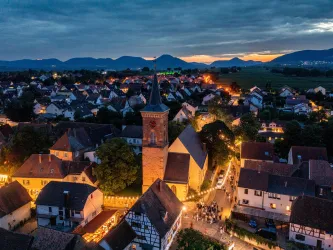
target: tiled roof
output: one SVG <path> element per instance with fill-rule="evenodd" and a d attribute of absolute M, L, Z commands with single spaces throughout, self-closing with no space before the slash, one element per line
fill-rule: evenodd
<path fill-rule="evenodd" d="M 33 237 L 28 235 L 16 233 L 0 228 L 0 249 L 3 250 L 31 250 L 32 243 L 33 239 Z"/>
<path fill-rule="evenodd" d="M 268 160 L 272 161 L 273 159 L 274 152 L 274 148 L 273 144 L 269 143 L 259 142 L 243 142 L 241 145 L 241 159 L 263 160 Z"/>
<path fill-rule="evenodd" d="M 51 250 L 60 250 L 75 249 L 76 240 L 77 236 L 74 234 L 67 233 L 48 228 L 44 227 L 38 227 L 34 232 L 35 237 L 32 245 L 32 249 L 36 249 L 40 250 L 44 249 Z"/>
<path fill-rule="evenodd" d="M 182 210 L 183 205 L 172 191 L 167 185 L 167 184 L 159 179 L 157 179 L 132 207 L 130 211 L 141 213 L 144 213 L 148 218 L 159 234 L 162 239 L 165 235 L 171 228 L 180 214 Z"/>
<path fill-rule="evenodd" d="M 257 190 L 267 191 L 268 187 L 268 183 L 269 175 L 267 172 L 261 171 L 260 172 L 251 169 L 241 168 L 239 177 L 238 186 L 239 187 L 252 189 Z"/>
<path fill-rule="evenodd" d="M 87 233 L 93 233 L 113 216 L 117 211 L 118 210 L 107 210 L 100 212 L 97 216 L 82 228 L 82 232 Z"/>
<path fill-rule="evenodd" d="M 16 181 L 11 183 L 7 185 L 0 188 L 0 218 L 15 211 L 17 209 L 25 205 L 30 202 L 32 200 L 26 189 L 18 182 Z"/>
<path fill-rule="evenodd" d="M 64 200 L 64 191 L 69 191 L 69 196 L 68 207 L 73 210 L 82 211 L 84 207 L 89 195 L 93 193 L 97 188 L 86 184 L 66 182 L 61 182 L 51 181 L 44 187 L 38 196 L 36 201 L 36 205 L 41 205 L 61 207 L 65 207 Z"/>
<path fill-rule="evenodd" d="M 189 179 L 189 172 L 190 158 L 190 154 L 179 153 L 175 153 L 169 152 L 168 155 L 166 167 L 164 175 L 164 181 L 168 182 L 183 183 L 188 183 Z"/>
<path fill-rule="evenodd" d="M 291 176 L 298 167 L 297 165 L 285 164 L 280 163 L 264 162 L 259 161 L 245 160 L 244 167 L 244 168 L 258 171 L 258 170 L 269 173 L 270 174 L 285 176 Z"/>
<path fill-rule="evenodd" d="M 201 142 L 199 135 L 193 128 L 191 125 L 188 125 L 182 132 L 178 137 L 195 161 L 199 166 L 201 168 L 203 168 L 208 153 L 203 150 L 203 145 Z"/>
<path fill-rule="evenodd" d="M 63 179 L 66 175 L 66 171 L 63 166 L 62 161 L 54 155 L 42 154 L 32 154 L 14 174 L 13 177 L 19 177 L 38 178 L 42 178 Z"/>
<path fill-rule="evenodd" d="M 127 220 L 122 220 L 118 225 L 105 236 L 101 241 L 105 240 L 111 248 L 113 250 L 122 250 L 126 248 L 136 237 L 136 234 L 131 227 L 126 221 Z"/>
<path fill-rule="evenodd" d="M 64 134 L 50 149 L 52 150 L 56 150 L 73 152 L 92 147 L 92 143 L 89 136 L 84 128 L 72 128 L 74 129 L 70 129 L 66 132 Z"/>
<path fill-rule="evenodd" d="M 333 187 L 333 170 L 328 162 L 323 160 L 309 160 L 309 179 L 314 180 L 317 185 Z"/>
<path fill-rule="evenodd" d="M 304 196 L 299 196 L 294 202 L 292 206 L 290 219 L 290 223 L 292 223 L 300 225 L 317 229 L 324 230 L 329 233 L 333 235 L 333 218 L 332 214 L 333 208 L 333 201 L 314 197 Z"/>
<path fill-rule="evenodd" d="M 322 147 L 317 147 L 297 146 L 292 146 L 290 150 L 291 150 L 292 153 L 293 163 L 296 164 L 299 162 L 299 158 L 300 156 L 300 161 L 309 161 L 310 159 L 315 160 L 323 160 L 327 161 L 328 160 L 326 148 Z"/>
<path fill-rule="evenodd" d="M 143 135 L 143 131 L 142 126 L 132 125 L 126 125 L 126 126 L 122 131 L 120 137 L 129 138 L 137 138 L 142 139 Z"/>

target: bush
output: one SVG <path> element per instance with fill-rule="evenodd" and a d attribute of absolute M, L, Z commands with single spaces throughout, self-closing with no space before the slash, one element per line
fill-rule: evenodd
<path fill-rule="evenodd" d="M 211 184 L 211 181 L 207 180 L 204 180 L 200 188 L 200 191 L 205 191 L 210 188 Z"/>
<path fill-rule="evenodd" d="M 243 239 L 246 237 L 250 240 L 252 240 L 256 241 L 257 244 L 260 244 L 267 245 L 270 249 L 277 246 L 277 243 L 273 242 L 262 237 L 258 235 L 248 231 L 245 229 L 238 226 L 237 225 L 235 222 L 229 219 L 225 220 L 227 232 L 228 231 L 233 231 L 236 235 L 237 233 L 238 238 Z"/>

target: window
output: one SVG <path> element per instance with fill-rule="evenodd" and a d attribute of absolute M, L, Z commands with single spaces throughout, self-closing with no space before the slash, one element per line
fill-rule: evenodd
<path fill-rule="evenodd" d="M 141 240 L 146 240 L 146 237 L 141 235 L 137 235 L 137 238 Z"/>
<path fill-rule="evenodd" d="M 323 196 L 322 195 L 324 194 L 323 189 L 324 188 L 320 188 L 319 191 L 319 195 Z"/>
<path fill-rule="evenodd" d="M 23 180 L 23 185 L 30 185 L 30 181 L 28 180 Z"/>
<path fill-rule="evenodd" d="M 54 173 L 54 169 L 50 169 L 50 173 L 53 174 Z"/>
<path fill-rule="evenodd" d="M 295 240 L 304 241 L 305 241 L 305 236 L 300 234 L 296 234 L 295 238 L 297 239 Z"/>
<path fill-rule="evenodd" d="M 272 193 L 268 193 L 268 197 L 272 199 L 279 199 L 282 197 L 278 194 Z"/>
<path fill-rule="evenodd" d="M 135 244 L 132 244 L 132 245 L 131 249 L 134 250 L 138 249 L 137 248 Z"/>
<path fill-rule="evenodd" d="M 68 156 L 67 152 L 65 152 L 64 155 L 65 158 L 69 157 Z"/>
<path fill-rule="evenodd" d="M 59 220 L 63 220 L 63 216 L 59 216 Z"/>
<path fill-rule="evenodd" d="M 144 228 L 145 230 L 149 230 L 149 226 L 147 225 L 145 225 Z"/>
<path fill-rule="evenodd" d="M 156 144 L 156 136 L 154 132 L 151 132 L 150 137 L 150 144 Z"/>
<path fill-rule="evenodd" d="M 57 150 L 55 153 L 55 156 L 59 156 L 59 152 Z"/>
<path fill-rule="evenodd" d="M 244 189 L 244 194 L 248 194 L 248 189 Z"/>
<path fill-rule="evenodd" d="M 49 207 L 49 213 L 52 213 L 52 207 Z"/>
<path fill-rule="evenodd" d="M 289 211 L 290 211 L 290 206 L 286 206 L 286 210 Z"/>
<path fill-rule="evenodd" d="M 92 214 L 93 218 L 94 217 L 96 216 L 96 212 L 95 210 Z"/>
<path fill-rule="evenodd" d="M 80 215 L 80 212 L 82 211 L 75 211 L 75 214 Z M 96 213 L 96 212 L 95 211 L 95 213 Z M 93 214 L 93 216 L 94 216 L 94 215 Z"/>
<path fill-rule="evenodd" d="M 249 204 L 249 200 L 243 199 L 242 202 L 244 204 Z"/>
<path fill-rule="evenodd" d="M 290 199 L 288 200 L 292 201 L 296 200 L 297 197 L 293 196 L 290 196 Z"/>
<path fill-rule="evenodd" d="M 77 181 L 77 177 L 74 176 L 73 179 L 73 181 Z"/>
<path fill-rule="evenodd" d="M 86 181 L 85 177 L 82 177 L 82 182 L 85 182 Z"/>
<path fill-rule="evenodd" d="M 256 196 L 262 196 L 262 191 L 256 190 L 254 192 L 255 197 Z"/>
<path fill-rule="evenodd" d="M 276 204 L 275 203 L 271 203 L 270 206 L 272 209 L 276 209 Z"/>
<path fill-rule="evenodd" d="M 141 228 L 141 224 L 136 222 L 131 222 L 131 224 L 132 226 L 137 228 Z"/>

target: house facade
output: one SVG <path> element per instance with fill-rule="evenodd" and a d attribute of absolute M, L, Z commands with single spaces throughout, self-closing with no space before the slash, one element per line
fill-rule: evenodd
<path fill-rule="evenodd" d="M 36 202 L 36 214 L 38 226 L 50 227 L 56 229 L 67 231 L 71 231 L 77 227 L 86 225 L 102 211 L 103 199 L 103 193 L 95 187 L 86 184 L 66 182 L 56 182 L 52 181 L 46 185 L 38 196 Z"/>
<path fill-rule="evenodd" d="M 31 202 L 32 200 L 30 196 L 23 186 L 19 182 L 15 181 L 7 185 L 0 188 L 0 227 L 9 230 L 13 229 L 22 222 L 30 218 L 31 212 Z"/>

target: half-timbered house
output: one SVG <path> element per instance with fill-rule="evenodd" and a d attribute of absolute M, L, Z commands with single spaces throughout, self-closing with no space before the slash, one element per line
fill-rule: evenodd
<path fill-rule="evenodd" d="M 319 198 L 315 197 L 305 196 L 300 196 L 293 202 L 292 209 L 290 218 L 289 239 L 307 245 L 317 248 L 315 249 L 332 250 L 333 248 L 333 218 L 332 214 L 333 208 L 333 201 Z"/>
<path fill-rule="evenodd" d="M 167 184 L 159 179 L 157 179 L 133 206 L 125 216 L 124 220 L 117 227 L 104 237 L 100 244 L 105 249 L 131 249 L 142 250 L 146 249 L 157 250 L 161 249 L 165 250 L 169 249 L 181 225 L 181 220 L 183 204 L 179 200 Z M 126 242 L 119 242 L 118 239 L 123 237 L 121 228 L 126 226 L 127 223 L 132 230 L 129 230 L 129 234 L 133 230 L 135 234 L 135 237 L 131 236 L 132 240 L 128 242 L 128 237 L 125 237 Z M 124 221 L 126 222 L 124 226 Z"/>

